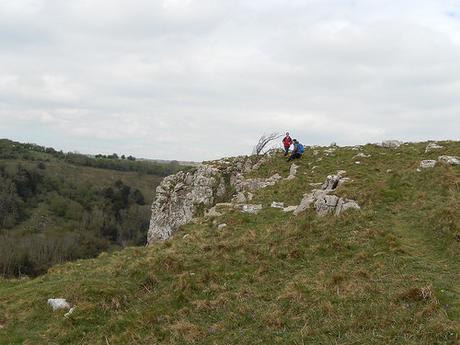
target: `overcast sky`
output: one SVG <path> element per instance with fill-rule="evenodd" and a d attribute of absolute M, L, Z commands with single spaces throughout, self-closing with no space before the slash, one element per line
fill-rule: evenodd
<path fill-rule="evenodd" d="M 434 139 L 460 139 L 460 2 L 445 0 L 301 0 L 0 0 L 0 137 L 85 153 L 121 153 L 149 158 L 199 160 L 249 153 L 260 135 L 267 132 L 288 130 L 304 144 L 357 144 L 392 139 L 412 141 Z"/>

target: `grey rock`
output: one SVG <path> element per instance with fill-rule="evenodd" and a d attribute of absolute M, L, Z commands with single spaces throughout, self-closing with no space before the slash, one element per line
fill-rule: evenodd
<path fill-rule="evenodd" d="M 231 159 L 224 159 L 199 166 L 195 171 L 186 173 L 182 172 L 166 177 L 156 189 L 156 196 L 152 206 L 152 214 L 147 239 L 149 244 L 159 240 L 164 240 L 170 237 L 179 227 L 192 221 L 200 209 L 205 208 L 210 209 L 205 213 L 209 217 L 215 217 L 221 214 L 213 207 L 216 201 L 223 198 L 229 188 L 234 187 L 239 193 L 254 190 L 275 184 L 281 177 L 275 175 L 268 179 L 260 179 L 248 180 L 241 174 L 245 171 L 253 170 L 255 165 L 267 160 L 265 156 L 256 161 L 256 158 L 239 156 Z M 230 185 L 226 185 L 224 176 L 230 176 Z"/>
<path fill-rule="evenodd" d="M 284 203 L 282 202 L 277 202 L 273 201 L 271 204 L 272 209 L 273 208 L 277 208 L 282 209 L 284 208 Z"/>
<path fill-rule="evenodd" d="M 346 199 L 340 198 L 336 207 L 335 214 L 337 216 L 346 211 L 350 209 L 361 209 L 357 202 L 353 200 Z"/>
<path fill-rule="evenodd" d="M 243 204 L 245 205 L 241 205 L 241 211 L 244 213 L 257 214 L 261 209 L 262 211 L 262 205 L 260 204 Z"/>
<path fill-rule="evenodd" d="M 217 228 L 219 229 L 217 230 L 221 230 L 226 227 L 227 227 L 227 224 L 223 223 L 221 224 L 219 224 Z"/>
<path fill-rule="evenodd" d="M 382 142 L 379 146 L 387 148 L 397 148 L 403 144 L 403 142 L 398 140 L 384 140 L 386 141 L 382 141 Z"/>
<path fill-rule="evenodd" d="M 61 309 L 70 309 L 71 307 L 67 300 L 63 298 L 52 298 L 48 299 L 47 303 L 52 307 L 53 311 Z"/>
<path fill-rule="evenodd" d="M 438 157 L 438 161 L 451 165 L 460 165 L 460 159 L 456 156 L 452 156 L 445 155 Z"/>
<path fill-rule="evenodd" d="M 435 166 L 437 162 L 436 160 L 422 160 L 420 164 L 420 168 L 426 169 L 427 168 L 431 168 L 435 167 Z"/>
<path fill-rule="evenodd" d="M 353 157 L 353 159 L 360 158 L 368 158 L 372 156 L 370 154 L 368 155 L 362 152 L 359 153 Z"/>
<path fill-rule="evenodd" d="M 289 180 L 291 180 L 295 178 L 297 174 L 297 169 L 298 171 L 299 166 L 298 166 L 294 163 L 293 162 L 290 168 L 289 175 L 286 179 Z"/>
<path fill-rule="evenodd" d="M 217 211 L 216 206 L 214 206 L 209 209 L 209 210 L 205 212 L 205 217 L 209 218 L 214 217 L 218 217 L 222 215 L 221 213 Z"/>
<path fill-rule="evenodd" d="M 443 149 L 444 147 L 434 142 L 428 144 L 425 150 L 426 153 L 430 152 L 434 150 Z"/>
<path fill-rule="evenodd" d="M 326 181 L 322 183 L 320 189 L 315 189 L 310 193 L 305 195 L 293 213 L 295 216 L 309 209 L 313 205 L 318 215 L 323 216 L 330 214 L 340 215 L 343 212 L 351 208 L 359 209 L 360 207 L 355 201 L 341 198 L 335 195 L 330 195 L 330 193 L 335 192 L 338 186 L 349 180 L 348 178 L 342 177 L 346 172 L 344 171 L 340 171 L 336 174 L 327 176 Z"/>
<path fill-rule="evenodd" d="M 243 204 L 247 202 L 247 199 L 244 193 L 243 192 L 239 192 L 234 196 L 235 197 L 231 200 L 235 203 Z"/>

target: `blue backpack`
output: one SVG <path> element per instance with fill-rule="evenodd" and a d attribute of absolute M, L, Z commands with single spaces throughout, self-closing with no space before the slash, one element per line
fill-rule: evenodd
<path fill-rule="evenodd" d="M 302 144 L 298 143 L 298 153 L 302 153 L 300 154 L 304 153 L 304 146 Z"/>

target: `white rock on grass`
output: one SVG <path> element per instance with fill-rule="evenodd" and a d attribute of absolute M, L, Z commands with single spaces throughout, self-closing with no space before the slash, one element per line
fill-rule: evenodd
<path fill-rule="evenodd" d="M 59 298 L 50 298 L 49 300 L 48 298 L 48 303 L 53 309 L 53 311 L 61 309 L 69 309 L 71 308 L 69 303 L 65 300 L 67 299 Z"/>
<path fill-rule="evenodd" d="M 367 158 L 371 157 L 370 153 L 369 155 L 367 155 L 364 153 L 361 152 L 359 153 L 353 157 L 353 159 L 358 158 Z"/>
<path fill-rule="evenodd" d="M 260 204 L 245 204 L 243 205 L 242 206 L 241 211 L 244 213 L 257 214 L 261 209 L 262 211 L 262 205 Z"/>
<path fill-rule="evenodd" d="M 425 151 L 427 153 L 431 151 L 440 149 L 444 148 L 443 146 L 436 144 L 438 143 L 433 142 L 431 143 L 429 143 L 426 148 Z"/>
<path fill-rule="evenodd" d="M 284 203 L 282 202 L 277 202 L 273 201 L 271 205 L 272 209 L 273 208 L 283 209 L 284 207 Z"/>
<path fill-rule="evenodd" d="M 298 205 L 296 206 L 288 206 L 282 209 L 282 211 L 286 213 L 288 212 L 292 212 L 296 210 L 298 206 Z"/>
<path fill-rule="evenodd" d="M 289 180 L 291 180 L 295 178 L 297 173 L 297 169 L 300 167 L 294 163 L 293 162 L 290 168 L 289 175 L 286 179 Z"/>
<path fill-rule="evenodd" d="M 438 161 L 446 163 L 450 165 L 460 165 L 460 159 L 456 156 L 450 156 L 444 155 L 439 157 L 438 156 Z"/>
<path fill-rule="evenodd" d="M 427 168 L 434 168 L 437 162 L 436 160 L 422 160 L 420 164 L 420 168 L 426 169 Z"/>
<path fill-rule="evenodd" d="M 221 230 L 226 227 L 227 227 L 227 224 L 223 223 L 221 224 L 219 224 L 217 228 L 219 229 L 217 230 Z"/>
<path fill-rule="evenodd" d="M 342 177 L 345 172 L 340 171 L 336 174 L 327 176 L 326 180 L 322 185 L 320 189 L 315 189 L 310 193 L 305 195 L 295 210 L 293 214 L 297 215 L 305 211 L 314 205 L 317 215 L 324 216 L 331 213 L 338 215 L 349 209 L 360 209 L 360 207 L 356 201 L 342 198 L 335 195 L 330 195 L 330 193 L 335 192 L 338 186 L 342 184 L 346 178 Z"/>

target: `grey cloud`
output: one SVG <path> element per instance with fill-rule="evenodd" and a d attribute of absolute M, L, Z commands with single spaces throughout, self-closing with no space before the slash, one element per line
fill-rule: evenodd
<path fill-rule="evenodd" d="M 458 139 L 458 100 L 460 93 L 460 23 L 448 14 L 460 10 L 456 2 L 418 1 L 362 1 L 346 2 L 335 0 L 285 2 L 280 0 L 235 1 L 187 0 L 152 1 L 103 0 L 66 2 L 55 0 L 17 0 L 0 4 L 0 37 L 7 37 L 0 44 L 0 131 L 10 134 L 21 128 L 30 135 L 29 141 L 87 152 L 123 152 L 147 157 L 197 160 L 250 152 L 252 144 L 264 132 L 289 130 L 308 144 L 337 142 L 347 144 L 375 141 L 390 137 L 411 140 L 442 138 Z M 42 135 L 42 131 L 49 132 L 50 142 Z"/>

